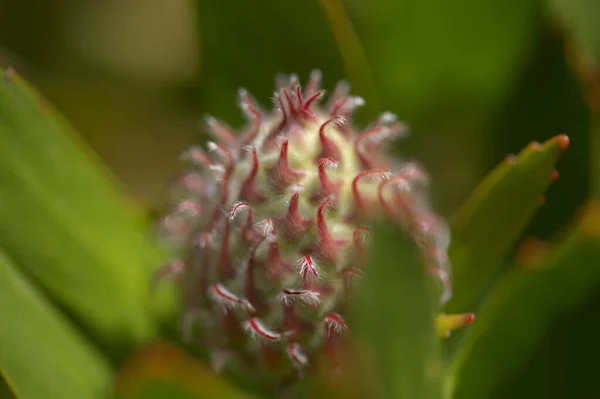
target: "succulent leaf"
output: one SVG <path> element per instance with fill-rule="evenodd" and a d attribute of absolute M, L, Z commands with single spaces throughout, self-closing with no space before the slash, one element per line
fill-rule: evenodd
<path fill-rule="evenodd" d="M 381 386 L 383 394 L 377 397 L 424 399 L 442 398 L 442 361 L 439 342 L 434 325 L 434 315 L 438 305 L 432 300 L 430 282 L 426 277 L 416 245 L 396 226 L 379 223 L 374 230 L 377 236 L 373 244 L 373 255 L 368 265 L 368 277 L 363 280 L 364 285 L 359 288 L 355 302 L 356 316 L 351 321 L 358 331 L 357 336 L 365 345 L 364 350 L 371 350 L 373 354 L 373 362 L 380 375 L 377 386 Z M 369 366 L 360 363 L 361 369 Z"/>
<path fill-rule="evenodd" d="M 147 228 L 137 215 L 132 212 L 135 208 L 124 202 L 121 193 L 82 143 L 78 141 L 71 128 L 49 104 L 12 69 L 0 72 L 0 174 L 2 206 L 0 206 L 0 244 L 24 273 L 29 276 L 74 317 L 106 348 L 114 354 L 129 345 L 134 345 L 152 338 L 156 331 L 155 323 L 157 303 L 151 304 L 147 284 L 153 266 L 159 257 L 147 236 Z"/>
<path fill-rule="evenodd" d="M 448 252 L 453 265 L 453 283 L 455 294 L 445 307 L 448 312 L 458 312 L 466 310 L 475 310 L 483 294 L 490 286 L 500 270 L 510 251 L 537 210 L 545 200 L 544 194 L 547 186 L 559 176 L 554 169 L 561 153 L 569 146 L 569 138 L 564 135 L 558 135 L 542 145 L 534 141 L 517 156 L 510 155 L 490 173 L 469 198 L 452 223 L 452 242 Z"/>
<path fill-rule="evenodd" d="M 70 321 L 49 303 L 43 296 L 17 269 L 6 255 L 0 251 L 0 313 L 4 322 L 0 332 L 0 378 L 4 378 L 16 398 L 74 399 L 78 398 L 101 399 L 108 397 L 112 380 L 112 373 L 107 360 L 83 336 Z"/>
<path fill-rule="evenodd" d="M 494 288 L 478 313 L 478 321 L 466 334 L 462 349 L 458 354 L 454 365 L 455 379 L 453 386 L 454 398 L 491 398 L 500 383 L 525 370 L 537 346 L 541 345 L 552 321 L 571 312 L 591 295 L 598 290 L 600 278 L 600 265 L 597 261 L 600 257 L 600 205 L 593 201 L 583 209 L 575 226 L 565 236 L 559 245 L 547 255 L 545 260 L 535 268 L 525 267 L 514 268 L 505 274 Z"/>

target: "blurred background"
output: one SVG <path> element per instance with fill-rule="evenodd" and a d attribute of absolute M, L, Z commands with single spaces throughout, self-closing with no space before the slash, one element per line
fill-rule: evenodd
<path fill-rule="evenodd" d="M 518 152 L 532 140 L 542 141 L 563 132 L 571 137 L 571 146 L 559 164 L 560 178 L 549 190 L 546 202 L 525 235 L 549 240 L 584 201 L 600 190 L 600 75 L 596 61 L 600 59 L 600 2 L 592 0 L 452 0 L 252 0 L 103 0 L 0 0 L 0 66 L 12 66 L 37 86 L 71 121 L 134 199 L 154 213 L 162 208 L 168 184 L 178 168 L 177 156 L 188 146 L 206 140 L 201 118 L 209 113 L 237 127 L 243 123 L 236 101 L 237 88 L 246 87 L 264 107 L 269 107 L 277 73 L 297 73 L 303 81 L 315 67 L 323 71 L 324 87 L 331 90 L 339 79 L 349 80 L 355 94 L 365 97 L 367 104 L 357 115 L 365 125 L 381 111 L 390 110 L 411 127 L 411 137 L 394 145 L 398 156 L 420 160 L 432 175 L 436 208 L 449 219 L 486 173 L 509 153 Z M 577 312 L 555 324 L 530 366 L 514 380 L 507 381 L 498 397 L 595 397 L 593 380 L 600 370 L 596 360 L 600 351 L 594 343 L 600 324 L 597 320 L 600 292 Z M 585 366 L 572 369 L 567 365 L 577 362 Z"/>

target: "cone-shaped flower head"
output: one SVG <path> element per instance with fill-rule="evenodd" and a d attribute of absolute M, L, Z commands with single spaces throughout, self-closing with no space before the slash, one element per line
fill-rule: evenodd
<path fill-rule="evenodd" d="M 249 122 L 239 133 L 213 118 L 205 120 L 214 140 L 206 144 L 207 152 L 195 147 L 182 155 L 189 166 L 181 179 L 182 198 L 163 222 L 163 228 L 182 256 L 160 270 L 159 275 L 176 274 L 181 277 L 185 310 L 182 329 L 186 339 L 212 350 L 216 368 L 232 361 L 244 364 L 254 371 L 294 368 L 303 370 L 310 365 L 312 355 L 341 339 L 351 328 L 345 321 L 347 302 L 355 281 L 361 279 L 369 255 L 370 223 L 378 213 L 399 223 L 419 245 L 426 266 L 440 286 L 440 302 L 446 301 L 450 295 L 449 263 L 446 255 L 449 239 L 448 227 L 429 208 L 427 174 L 415 163 L 397 161 L 384 155 L 384 144 L 406 134 L 406 127 L 390 113 L 384 113 L 367 128 L 358 128 L 352 121 L 352 112 L 365 102 L 359 97 L 351 96 L 346 83 L 339 83 L 323 106 L 324 92 L 320 88 L 320 73 L 313 72 L 304 90 L 296 78 L 282 79 L 274 96 L 274 111 L 264 112 L 243 89 L 239 95 L 240 105 Z"/>

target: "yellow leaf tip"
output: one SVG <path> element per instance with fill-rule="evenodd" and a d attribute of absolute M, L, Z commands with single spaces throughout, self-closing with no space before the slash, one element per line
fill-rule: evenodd
<path fill-rule="evenodd" d="M 438 330 L 438 334 L 443 338 L 447 338 L 451 335 L 451 331 L 461 328 L 473 323 L 475 319 L 475 314 L 470 312 L 466 313 L 456 314 L 450 314 L 450 315 L 442 313 L 438 315 L 436 322 Z"/>

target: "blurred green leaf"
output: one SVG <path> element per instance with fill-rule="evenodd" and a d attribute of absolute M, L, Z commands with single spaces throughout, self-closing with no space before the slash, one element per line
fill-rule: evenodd
<path fill-rule="evenodd" d="M 526 59 L 527 52 L 533 44 L 539 15 L 537 0 L 524 0 L 513 2 L 466 0 L 447 1 L 443 0 L 406 0 L 400 1 L 378 0 L 365 1 L 345 0 L 348 10 L 352 13 L 354 23 L 362 39 L 377 85 L 386 104 L 392 104 L 405 116 L 413 120 L 417 117 L 431 119 L 430 111 L 434 108 L 444 110 L 461 105 L 471 118 L 478 113 L 473 110 L 485 110 L 501 101 L 512 85 Z"/>
<path fill-rule="evenodd" d="M 112 381 L 112 375 L 107 362 L 74 328 L 16 269 L 7 257 L 0 251 L 0 315 L 2 315 L 2 328 L 0 328 L 0 372 L 17 398 L 30 399 L 83 399 L 109 398 Z"/>
<path fill-rule="evenodd" d="M 373 231 L 376 236 L 367 274 L 359 290 L 355 303 L 355 318 L 352 322 L 358 338 L 364 341 L 366 347 L 372 350 L 376 375 L 382 380 L 382 398 L 408 399 L 433 398 L 441 398 L 441 381 L 442 365 L 434 323 L 434 308 L 429 284 L 415 244 L 397 227 L 388 225 L 381 225 Z"/>
<path fill-rule="evenodd" d="M 556 16 L 565 27 L 572 32 L 579 42 L 582 44 L 586 51 L 593 55 L 596 61 L 600 62 L 600 26 L 598 23 L 598 17 L 600 14 L 600 2 L 593 0 L 548 0 L 548 1 Z"/>
<path fill-rule="evenodd" d="M 167 343 L 157 343 L 140 350 L 131 356 L 125 363 L 119 375 L 117 386 L 117 398 L 121 399 L 180 398 L 217 399 L 249 399 L 248 395 L 239 391 L 221 376 L 215 373 L 204 364 L 195 359 L 173 344 Z"/>
<path fill-rule="evenodd" d="M 541 145 L 533 143 L 515 158 L 508 158 L 494 169 L 476 189 L 458 214 L 452 225 L 452 241 L 449 252 L 453 267 L 453 297 L 446 306 L 448 313 L 475 311 L 482 296 L 499 272 L 507 256 L 540 205 L 545 191 L 552 179 L 552 173 L 561 153 L 568 145 L 568 138 L 561 134 Z"/>
<path fill-rule="evenodd" d="M 462 350 L 459 354 L 455 364 L 456 378 L 453 391 L 455 398 L 489 398 L 501 386 L 501 382 L 526 370 L 538 346 L 542 345 L 552 321 L 570 313 L 579 307 L 600 288 L 600 204 L 594 203 L 587 207 L 576 227 L 558 249 L 537 269 L 520 268 L 511 270 L 494 289 L 479 313 L 478 319 L 467 334 Z"/>
<path fill-rule="evenodd" d="M 345 68 L 350 80 L 355 86 L 355 90 L 368 99 L 366 106 L 373 115 L 380 112 L 378 95 L 366 54 L 360 39 L 346 11 L 344 4 L 342 0 L 320 0 L 324 10 L 330 22 L 331 29 L 335 37 L 340 52 L 345 64 Z"/>
<path fill-rule="evenodd" d="M 0 372 L 0 398 L 7 399 L 16 399 L 16 398 L 12 390 L 8 385 L 7 380 L 6 382 L 2 375 Z"/>
<path fill-rule="evenodd" d="M 152 307 L 148 289 L 152 267 L 156 266 L 159 258 L 146 236 L 146 227 L 132 205 L 126 203 L 121 192 L 93 156 L 79 140 L 71 128 L 47 102 L 12 70 L 0 74 L 0 185 L 0 244 L 19 267 L 37 283 L 88 331 L 105 346 L 114 350 L 150 339 L 156 332 L 155 311 Z"/>
<path fill-rule="evenodd" d="M 600 308 L 600 289 L 595 289 L 591 295 L 587 295 L 585 301 L 567 313 L 552 319 L 552 323 L 547 327 L 543 336 L 538 339 L 542 342 L 536 342 L 535 351 L 525 365 L 520 365 L 520 372 L 510 373 L 501 382 L 492 395 L 493 399 L 527 399 L 536 398 L 553 399 L 576 398 L 593 398 L 598 391 L 598 360 L 600 356 L 600 345 L 598 345 L 598 332 L 600 328 L 600 320 L 597 313 Z"/>

